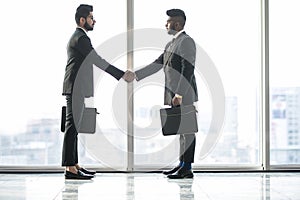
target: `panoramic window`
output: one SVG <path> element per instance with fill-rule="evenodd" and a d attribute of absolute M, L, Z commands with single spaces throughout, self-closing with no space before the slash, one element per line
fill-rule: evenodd
<path fill-rule="evenodd" d="M 271 165 L 300 164 L 300 128 L 299 124 L 300 96 L 300 80 L 298 76 L 299 70 L 298 48 L 300 44 L 300 40 L 298 36 L 300 33 L 300 28 L 296 25 L 300 16 L 298 11 L 300 7 L 300 2 L 293 0 L 286 1 L 271 1 L 270 4 L 270 73 L 270 161 Z"/>

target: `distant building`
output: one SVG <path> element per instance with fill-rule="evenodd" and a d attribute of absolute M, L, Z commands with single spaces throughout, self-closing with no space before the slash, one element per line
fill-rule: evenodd
<path fill-rule="evenodd" d="M 271 121 L 270 126 L 271 156 L 271 160 L 272 164 L 294 164 L 300 162 L 300 87 L 283 87 L 281 88 L 272 88 L 271 92 L 270 105 L 270 117 Z"/>
<path fill-rule="evenodd" d="M 36 120 L 32 120 L 28 122 L 25 133 L 21 133 L 16 135 L 13 135 L 10 140 L 6 140 L 10 143 L 5 145 L 5 150 L 6 154 L 1 154 L 1 163 L 8 165 L 56 165 L 60 163 L 61 141 L 62 134 L 59 129 L 59 119 L 38 119 Z"/>

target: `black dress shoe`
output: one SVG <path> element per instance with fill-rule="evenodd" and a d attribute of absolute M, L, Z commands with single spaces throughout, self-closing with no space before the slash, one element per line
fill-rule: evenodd
<path fill-rule="evenodd" d="M 177 166 L 172 169 L 168 171 L 163 171 L 162 173 L 165 175 L 173 174 L 174 173 L 178 171 L 178 170 L 182 167 L 179 165 Z"/>
<path fill-rule="evenodd" d="M 94 177 L 93 175 L 89 175 L 82 172 L 78 170 L 77 173 L 78 174 L 73 173 L 69 171 L 65 171 L 65 179 L 79 179 L 86 180 L 90 179 Z"/>
<path fill-rule="evenodd" d="M 78 170 L 86 174 L 91 175 L 95 175 L 96 173 L 96 171 L 88 170 L 84 168 L 81 168 Z"/>
<path fill-rule="evenodd" d="M 185 167 L 181 167 L 177 172 L 177 173 L 166 176 L 171 179 L 180 179 L 189 178 L 193 178 L 193 174 L 192 170 Z"/>

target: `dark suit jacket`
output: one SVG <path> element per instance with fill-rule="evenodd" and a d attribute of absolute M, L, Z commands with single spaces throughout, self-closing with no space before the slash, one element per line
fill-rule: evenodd
<path fill-rule="evenodd" d="M 71 37 L 68 43 L 67 49 L 68 59 L 67 64 L 65 69 L 65 73 L 63 87 L 63 95 L 69 95 L 73 93 L 75 89 L 85 97 L 89 97 L 93 96 L 94 91 L 93 86 L 93 64 L 94 64 L 101 69 L 110 74 L 118 80 L 123 76 L 124 72 L 115 67 L 99 56 L 94 49 L 91 43 L 90 39 L 85 32 L 81 28 L 77 28 Z"/>
<path fill-rule="evenodd" d="M 165 87 L 164 104 L 171 105 L 172 98 L 177 94 L 183 96 L 183 100 L 182 104 L 187 105 L 192 104 L 198 100 L 196 81 L 194 73 L 196 50 L 195 41 L 188 35 L 183 31 L 173 42 L 169 42 L 166 46 L 164 52 L 152 63 L 143 68 L 136 71 L 137 80 L 140 80 L 159 71 L 161 69 L 163 69 L 165 74 Z"/>

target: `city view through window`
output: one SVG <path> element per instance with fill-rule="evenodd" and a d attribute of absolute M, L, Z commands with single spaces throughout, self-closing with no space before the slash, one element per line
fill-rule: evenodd
<path fill-rule="evenodd" d="M 3 133 L 0 136 L 1 140 L 1 165 L 59 165 L 60 161 L 61 149 L 63 135 L 60 131 L 60 119 L 50 118 L 29 120 L 25 131 L 11 135 Z M 274 164 L 282 164 L 286 163 L 297 164 L 299 161 L 299 123 L 298 123 L 300 100 L 300 87 L 296 88 L 276 88 L 272 89 L 271 120 L 271 129 L 270 133 L 271 141 L 271 159 Z M 251 146 L 243 146 L 239 144 L 238 127 L 239 123 L 238 118 L 238 99 L 235 97 L 226 97 L 226 118 L 225 123 L 221 137 L 212 153 L 206 159 L 197 161 L 198 163 L 211 164 L 227 164 L 236 163 L 240 164 L 249 163 L 259 160 L 258 147 L 258 142 Z M 136 143 L 135 147 L 145 155 L 158 149 L 162 148 L 171 142 L 175 138 L 164 138 L 156 126 L 155 130 L 151 130 L 144 129 L 144 133 L 138 132 L 136 134 L 150 136 L 140 140 L 140 144 Z M 126 157 L 122 153 L 126 148 L 125 138 L 124 134 L 117 129 L 102 129 L 102 132 L 121 150 L 115 163 L 125 162 Z M 135 110 L 136 121 L 148 120 L 150 116 L 152 121 L 159 120 L 158 110 L 152 109 L 148 107 L 140 107 Z M 92 164 L 97 164 L 101 163 L 97 155 L 89 154 L 82 145 L 81 150 L 81 159 Z M 197 136 L 198 145 L 201 145 L 201 138 L 205 139 L 205 134 L 209 130 L 205 129 L 207 122 L 204 117 L 210 117 L 204 115 L 199 118 L 200 129 Z M 169 153 L 167 150 L 166 155 L 162 154 L 157 158 L 156 163 L 168 161 Z M 135 160 L 140 164 L 147 164 L 147 160 Z M 101 141 L 98 141 L 99 146 L 99 151 L 101 151 Z M 161 140 L 155 142 L 155 137 L 159 137 Z M 91 138 L 97 138 L 97 136 L 88 135 Z M 150 165 L 154 163 L 151 159 Z M 253 156 L 249 153 L 253 151 Z M 101 120 L 98 125 L 101 126 Z M 197 105 L 200 107 L 205 105 Z M 122 140 L 120 135 L 124 137 Z M 83 144 L 83 139 L 80 144 Z M 174 156 L 178 155 L 175 152 Z M 145 156 L 140 158 L 146 158 Z"/>

